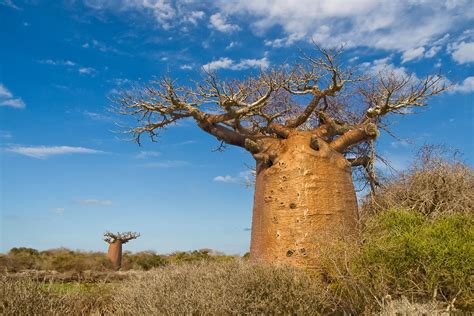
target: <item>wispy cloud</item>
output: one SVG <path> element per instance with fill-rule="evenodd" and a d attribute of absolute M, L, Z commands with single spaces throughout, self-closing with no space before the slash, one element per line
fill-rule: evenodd
<path fill-rule="evenodd" d="M 233 24 L 227 22 L 227 17 L 221 13 L 217 13 L 210 16 L 210 26 L 211 28 L 224 33 L 232 33 L 232 32 L 240 30 L 240 26 Z"/>
<path fill-rule="evenodd" d="M 135 158 L 140 159 L 153 158 L 157 158 L 155 157 L 161 156 L 161 154 L 160 152 L 152 151 L 141 151 L 135 155 Z"/>
<path fill-rule="evenodd" d="M 185 70 L 191 70 L 195 67 L 194 66 L 193 64 L 184 64 L 180 66 L 180 69 Z"/>
<path fill-rule="evenodd" d="M 474 62 L 474 42 L 467 42 L 461 41 L 463 42 L 453 44 L 448 47 L 448 50 L 451 51 L 453 59 L 460 64 Z"/>
<path fill-rule="evenodd" d="M 78 71 L 80 74 L 89 75 L 93 76 L 94 75 L 97 73 L 97 70 L 91 67 L 80 67 L 78 70 Z"/>
<path fill-rule="evenodd" d="M 17 10 L 21 10 L 21 8 L 15 5 L 12 0 L 0 0 L 0 5 L 1 5 Z"/>
<path fill-rule="evenodd" d="M 52 211 L 57 214 L 59 215 L 63 215 L 65 210 L 65 208 L 59 207 L 58 208 L 54 208 Z"/>
<path fill-rule="evenodd" d="M 474 76 L 470 76 L 466 78 L 462 81 L 462 82 L 453 86 L 452 92 L 466 93 L 470 93 L 474 92 Z"/>
<path fill-rule="evenodd" d="M 213 181 L 217 182 L 234 184 L 238 184 L 251 185 L 255 176 L 255 172 L 251 170 L 246 170 L 248 171 L 243 171 L 239 173 L 239 174 L 235 176 L 227 175 L 220 175 L 213 178 Z"/>
<path fill-rule="evenodd" d="M 76 65 L 76 63 L 72 61 L 68 60 L 57 60 L 47 59 L 45 60 L 41 60 L 37 61 L 41 64 L 43 64 L 57 66 L 71 66 L 71 67 Z"/>
<path fill-rule="evenodd" d="M 83 205 L 88 205 L 105 206 L 109 206 L 113 205 L 113 202 L 110 200 L 89 199 L 83 199 L 81 200 L 77 200 L 76 203 Z"/>
<path fill-rule="evenodd" d="M 11 139 L 13 137 L 11 133 L 8 131 L 0 130 L 0 138 L 3 139 Z"/>
<path fill-rule="evenodd" d="M 186 161 L 176 160 L 166 160 L 168 161 L 164 161 L 152 162 L 139 165 L 139 167 L 150 168 L 165 168 L 163 169 L 169 168 L 173 168 L 185 166 L 189 165 L 190 164 Z"/>
<path fill-rule="evenodd" d="M 6 151 L 15 153 L 26 156 L 40 159 L 44 159 L 53 156 L 69 154 L 100 154 L 105 152 L 88 148 L 81 147 L 61 146 L 13 146 L 6 149 Z"/>
<path fill-rule="evenodd" d="M 406 62 L 419 59 L 423 57 L 424 56 L 425 48 L 423 47 L 418 47 L 416 48 L 412 48 L 407 50 L 403 52 L 402 57 L 402 63 L 406 63 Z"/>
<path fill-rule="evenodd" d="M 89 42 L 84 43 L 82 46 L 84 48 L 93 48 L 105 53 L 106 52 L 111 52 L 119 54 L 123 54 L 122 52 L 117 49 L 102 42 L 95 39 L 94 39 Z"/>
<path fill-rule="evenodd" d="M 25 107 L 26 106 L 24 102 L 21 98 L 15 97 L 14 96 L 12 92 L 1 83 L 0 84 L 0 106 L 2 106 L 16 108 L 20 109 Z"/>
<path fill-rule="evenodd" d="M 326 46 L 333 47 L 345 43 L 347 47 L 361 46 L 403 53 L 409 59 L 414 56 L 418 57 L 422 49 L 433 46 L 438 39 L 448 33 L 453 33 L 461 29 L 470 27 L 470 20 L 474 13 L 474 6 L 468 1 L 442 1 L 438 2 L 403 0 L 389 2 L 373 0 L 356 1 L 336 0 L 331 1 L 319 0 L 237 0 L 217 2 L 220 14 L 231 17 L 239 18 L 241 22 L 248 23 L 254 32 L 262 36 L 279 27 L 283 35 L 276 39 L 267 39 L 267 44 L 276 47 L 302 39 L 309 41 L 313 40 Z"/>
<path fill-rule="evenodd" d="M 84 111 L 83 114 L 87 117 L 93 120 L 100 121 L 112 121 L 115 119 L 110 116 L 109 116 L 99 113 L 87 111 Z"/>
<path fill-rule="evenodd" d="M 243 70 L 251 68 L 259 68 L 263 70 L 267 69 L 269 67 L 270 63 L 266 56 L 260 59 L 242 59 L 238 62 L 235 61 L 227 57 L 223 57 L 219 59 L 203 65 L 204 70 L 217 70 L 221 69 L 238 70 Z"/>

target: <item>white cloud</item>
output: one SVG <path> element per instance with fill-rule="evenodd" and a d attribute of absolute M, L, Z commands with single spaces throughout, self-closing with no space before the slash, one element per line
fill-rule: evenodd
<path fill-rule="evenodd" d="M 161 154 L 160 152 L 152 151 L 141 151 L 135 155 L 135 158 L 141 159 L 150 158 L 161 156 Z"/>
<path fill-rule="evenodd" d="M 65 210 L 64 208 L 60 207 L 53 209 L 53 212 L 59 215 L 63 215 Z"/>
<path fill-rule="evenodd" d="M 113 202 L 111 200 L 107 200 L 89 199 L 85 199 L 76 201 L 78 204 L 85 205 L 90 205 L 105 206 L 109 206 L 113 205 Z"/>
<path fill-rule="evenodd" d="M 0 5 L 5 5 L 3 6 L 9 7 L 16 10 L 21 10 L 21 8 L 20 8 L 14 4 L 12 0 L 2 0 L 4 1 L 0 1 Z"/>
<path fill-rule="evenodd" d="M 344 42 L 348 47 L 360 46 L 403 52 L 432 44 L 435 40 L 449 32 L 455 32 L 469 25 L 470 21 L 474 16 L 474 6 L 468 1 L 436 1 L 414 0 L 387 1 L 369 0 L 352 1 L 340 0 L 236 0 L 218 2 L 222 14 L 234 17 L 241 17 L 242 21 L 249 24 L 256 34 L 262 35 L 275 27 L 280 27 L 288 39 L 292 36 L 297 38 L 301 36 L 308 40 L 313 40 L 325 46 L 337 46 Z M 287 41 L 283 38 L 275 40 L 267 40 L 268 45 L 282 46 Z"/>
<path fill-rule="evenodd" d="M 16 108 L 25 108 L 25 104 L 23 100 L 21 98 L 17 98 L 15 99 L 9 99 L 2 101 L 0 101 L 0 106 L 6 106 Z"/>
<path fill-rule="evenodd" d="M 244 171 L 240 172 L 237 176 L 225 175 L 220 175 L 213 178 L 213 181 L 217 182 L 235 184 L 243 184 L 248 186 L 252 185 L 254 181 L 255 173 L 253 170 L 247 170 L 249 171 Z"/>
<path fill-rule="evenodd" d="M 78 70 L 80 74 L 93 75 L 97 72 L 94 68 L 90 67 L 80 67 L 82 68 L 78 68 L 80 69 Z"/>
<path fill-rule="evenodd" d="M 57 66 L 75 66 L 76 64 L 75 62 L 68 60 L 57 60 L 47 59 L 45 60 L 40 60 L 38 61 L 41 65 L 42 64 Z"/>
<path fill-rule="evenodd" d="M 474 42 L 467 42 L 462 41 L 462 42 L 454 44 L 449 47 L 449 50 L 451 50 L 453 59 L 457 62 L 461 64 L 472 62 L 474 62 Z"/>
<path fill-rule="evenodd" d="M 266 46 L 271 46 L 277 48 L 282 47 L 286 47 L 290 46 L 296 42 L 303 39 L 305 37 L 304 34 L 300 34 L 294 33 L 295 34 L 291 34 L 288 36 L 283 38 L 279 38 L 272 40 L 265 40 L 264 42 Z"/>
<path fill-rule="evenodd" d="M 0 82 L 0 98 L 12 98 L 13 96 L 11 92 L 2 84 Z"/>
<path fill-rule="evenodd" d="M 192 11 L 189 15 L 185 17 L 185 21 L 186 20 L 191 23 L 195 25 L 197 25 L 198 21 L 199 20 L 203 19 L 205 17 L 205 13 L 202 11 Z"/>
<path fill-rule="evenodd" d="M 466 78 L 460 83 L 453 86 L 452 92 L 466 93 L 470 93 L 474 92 L 474 76 L 471 76 Z"/>
<path fill-rule="evenodd" d="M 199 20 L 205 17 L 205 13 L 200 10 L 196 10 L 196 6 L 199 6 L 199 2 L 195 2 L 186 0 L 113 0 L 83 0 L 86 6 L 92 9 L 100 11 L 109 10 L 120 12 L 131 10 L 137 11 L 152 16 L 158 25 L 164 29 L 167 30 L 182 24 L 189 23 L 196 25 Z"/>
<path fill-rule="evenodd" d="M 426 50 L 425 57 L 430 58 L 434 57 L 441 49 L 443 47 L 439 46 L 435 46 L 431 47 L 427 52 Z"/>
<path fill-rule="evenodd" d="M 398 67 L 394 65 L 391 61 L 392 57 L 388 57 L 374 60 L 371 62 L 367 62 L 360 64 L 361 69 L 369 74 L 373 75 L 377 75 L 381 73 L 391 73 L 400 78 L 410 75 L 408 71 L 405 67 Z"/>
<path fill-rule="evenodd" d="M 224 33 L 232 33 L 232 32 L 240 30 L 240 26 L 232 24 L 227 22 L 226 20 L 226 16 L 225 16 L 220 13 L 217 13 L 210 16 L 210 27 Z"/>
<path fill-rule="evenodd" d="M 25 108 L 25 104 L 23 100 L 20 98 L 14 97 L 12 92 L 1 83 L 0 84 L 0 106 L 10 107 L 15 108 Z"/>
<path fill-rule="evenodd" d="M 226 46 L 225 50 L 226 48 L 226 50 L 231 49 L 241 44 L 238 43 L 240 42 L 232 41 Z"/>
<path fill-rule="evenodd" d="M 238 182 L 239 179 L 236 177 L 234 177 L 229 175 L 226 175 L 222 176 L 218 176 L 214 177 L 213 181 L 219 182 L 230 183 L 234 183 Z"/>
<path fill-rule="evenodd" d="M 224 57 L 217 60 L 211 62 L 202 66 L 206 70 L 230 69 L 231 70 L 243 70 L 251 68 L 260 68 L 263 70 L 267 69 L 270 64 L 266 56 L 260 59 L 242 59 L 237 64 L 234 60 Z"/>
<path fill-rule="evenodd" d="M 105 153 L 101 151 L 88 148 L 81 147 L 61 146 L 13 146 L 6 149 L 7 151 L 30 157 L 36 158 L 43 159 L 47 158 L 51 156 L 69 154 L 94 154 Z"/>
<path fill-rule="evenodd" d="M 93 120 L 100 121 L 111 121 L 115 120 L 111 117 L 100 113 L 85 111 L 84 110 L 84 115 Z"/>
<path fill-rule="evenodd" d="M 184 64 L 180 66 L 180 69 L 185 70 L 191 70 L 193 69 L 193 65 L 189 64 Z"/>
<path fill-rule="evenodd" d="M 419 47 L 417 48 L 412 48 L 407 50 L 403 52 L 402 57 L 402 63 L 408 62 L 409 61 L 418 59 L 422 57 L 425 51 L 425 48 L 423 47 Z"/>
<path fill-rule="evenodd" d="M 0 130 L 0 138 L 3 139 L 11 139 L 13 137 L 11 133 L 8 131 L 6 131 Z"/>

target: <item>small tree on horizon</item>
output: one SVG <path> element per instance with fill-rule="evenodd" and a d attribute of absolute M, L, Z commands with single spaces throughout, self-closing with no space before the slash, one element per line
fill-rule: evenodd
<path fill-rule="evenodd" d="M 104 235 L 104 241 L 108 243 L 109 245 L 107 256 L 115 270 L 119 270 L 121 266 L 122 256 L 122 245 L 133 239 L 139 238 L 140 234 L 135 232 L 125 232 L 121 233 L 117 232 L 117 233 L 106 232 Z"/>
<path fill-rule="evenodd" d="M 225 144 L 245 148 L 256 161 L 256 174 L 250 255 L 252 259 L 265 262 L 282 262 L 297 266 L 317 267 L 320 244 L 357 233 L 358 210 L 352 175 L 352 168 L 364 170 L 368 182 L 374 187 L 376 183 L 373 167 L 375 154 L 373 143 L 382 129 L 389 132 L 388 115 L 410 115 L 416 108 L 426 106 L 428 98 L 447 89 L 441 76 L 435 75 L 420 79 L 413 75 L 407 75 L 385 70 L 370 78 L 359 74 L 356 69 L 344 67 L 339 60 L 340 50 L 320 48 L 318 57 L 303 56 L 303 62 L 291 68 L 285 67 L 263 71 L 258 75 L 242 80 L 220 80 L 215 72 L 205 71 L 203 79 L 192 86 L 181 86 L 174 79 L 164 78 L 132 91 L 126 91 L 116 100 L 118 113 L 137 118 L 137 125 L 128 130 L 139 144 L 142 134 L 148 134 L 153 140 L 161 130 L 183 119 L 191 119 L 204 131 Z"/>

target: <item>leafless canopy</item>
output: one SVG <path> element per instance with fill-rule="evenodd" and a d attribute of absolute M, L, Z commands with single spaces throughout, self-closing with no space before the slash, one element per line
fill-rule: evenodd
<path fill-rule="evenodd" d="M 316 137 L 325 141 L 334 149 L 346 155 L 354 167 L 368 168 L 372 160 L 368 149 L 370 144 L 379 134 L 379 129 L 387 129 L 387 124 L 382 120 L 389 114 L 405 115 L 413 113 L 414 109 L 426 105 L 428 98 L 447 89 L 440 75 L 428 76 L 422 79 L 409 75 L 401 75 L 388 71 L 372 76 L 361 76 L 357 70 L 345 67 L 340 62 L 341 49 L 319 49 L 316 57 L 303 55 L 302 62 L 290 69 L 286 67 L 276 68 L 244 80 L 221 81 L 214 72 L 204 70 L 204 76 L 201 81 L 192 85 L 184 86 L 169 78 L 152 82 L 144 88 L 124 92 L 117 100 L 117 109 L 119 113 L 136 117 L 138 124 L 129 130 L 138 142 L 144 133 L 154 138 L 162 129 L 183 119 L 192 119 L 203 130 L 215 137 L 223 143 L 242 147 L 251 152 L 257 161 L 267 159 L 271 155 L 266 149 L 265 143 L 287 138 L 291 133 L 303 130 L 313 132 Z"/>
<path fill-rule="evenodd" d="M 126 232 L 118 233 L 120 232 L 114 233 L 107 231 L 104 235 L 104 241 L 110 244 L 120 240 L 122 244 L 126 243 L 131 240 L 137 238 L 141 235 L 140 234 L 136 232 Z"/>

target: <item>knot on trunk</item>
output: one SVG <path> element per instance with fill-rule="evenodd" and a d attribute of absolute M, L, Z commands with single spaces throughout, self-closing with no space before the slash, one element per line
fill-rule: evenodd
<path fill-rule="evenodd" d="M 256 142 L 248 138 L 246 138 L 244 144 L 245 148 L 250 152 L 253 154 L 256 154 L 262 151 L 262 149 L 260 145 Z"/>
<path fill-rule="evenodd" d="M 274 153 L 255 153 L 257 154 L 253 154 L 253 156 L 255 159 L 262 167 L 267 168 L 272 166 L 277 157 L 278 156 Z"/>
<path fill-rule="evenodd" d="M 310 139 L 310 148 L 311 148 L 316 151 L 319 151 L 320 147 L 319 145 L 318 138 L 316 135 L 312 135 Z"/>
<path fill-rule="evenodd" d="M 379 136 L 379 132 L 376 124 L 372 123 L 370 123 L 365 126 L 365 133 L 369 136 L 375 138 Z"/>

